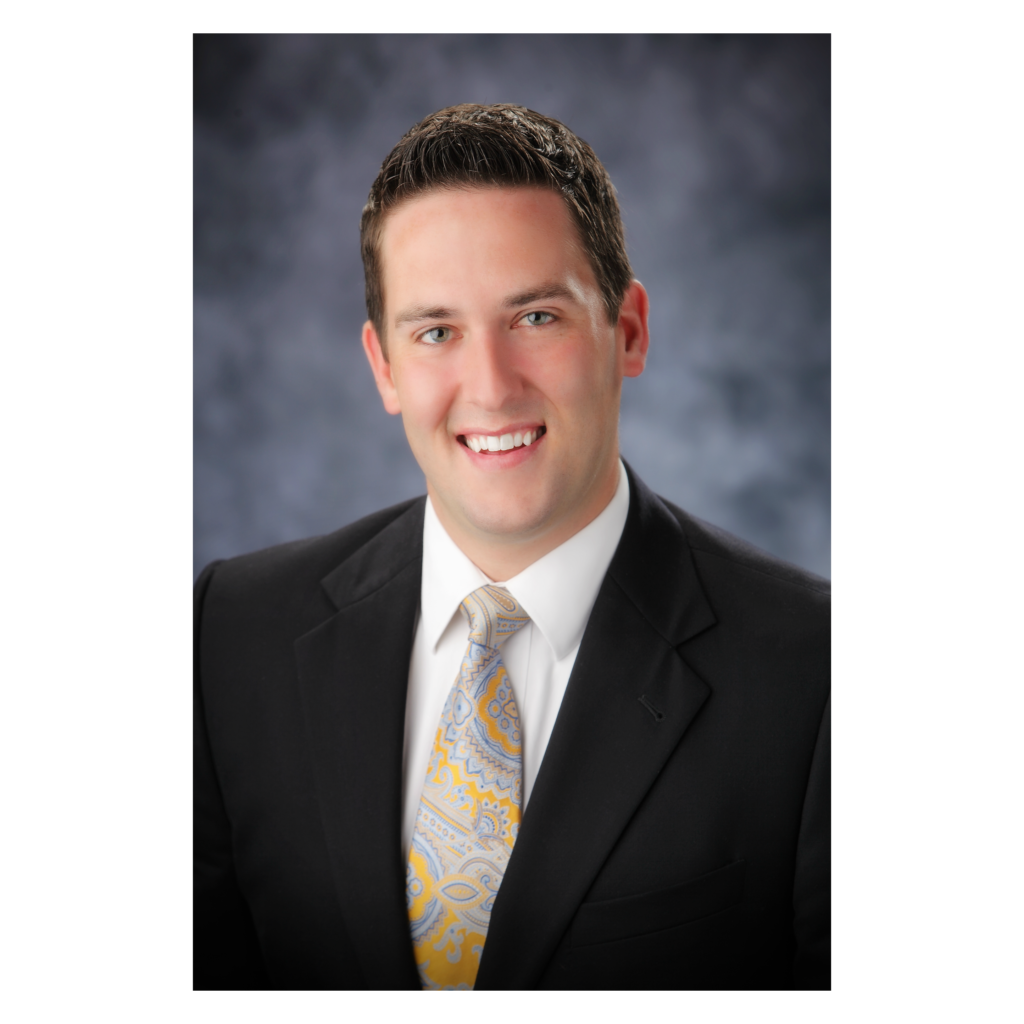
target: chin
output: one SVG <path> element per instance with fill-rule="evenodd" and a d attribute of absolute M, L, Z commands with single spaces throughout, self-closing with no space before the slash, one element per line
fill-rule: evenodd
<path fill-rule="evenodd" d="M 517 536 L 525 538 L 543 531 L 549 525 L 552 518 L 553 509 L 549 504 L 525 506 L 516 501 L 502 502 L 490 501 L 463 508 L 462 512 L 466 520 L 476 532 L 494 537 L 513 538 Z"/>

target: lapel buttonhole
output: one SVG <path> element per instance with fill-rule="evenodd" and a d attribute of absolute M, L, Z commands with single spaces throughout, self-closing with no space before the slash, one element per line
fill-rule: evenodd
<path fill-rule="evenodd" d="M 657 708 L 647 699 L 646 695 L 641 695 L 638 699 L 641 704 L 648 710 L 657 722 L 659 722 L 663 720 L 665 716 L 663 712 Z"/>

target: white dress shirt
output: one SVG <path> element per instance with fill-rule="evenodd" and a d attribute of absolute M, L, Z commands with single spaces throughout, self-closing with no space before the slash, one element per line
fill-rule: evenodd
<path fill-rule="evenodd" d="M 503 584 L 532 619 L 502 645 L 502 658 L 511 681 L 521 721 L 523 760 L 522 809 L 526 806 L 544 754 L 594 602 L 625 525 L 629 503 L 629 484 L 621 460 L 618 486 L 609 504 L 588 526 Z M 444 529 L 428 497 L 424 522 L 421 602 L 410 667 L 405 726 L 403 790 L 403 856 L 407 855 L 440 715 L 461 666 L 468 642 L 469 622 L 460 604 L 472 591 L 492 582 L 459 548 Z"/>

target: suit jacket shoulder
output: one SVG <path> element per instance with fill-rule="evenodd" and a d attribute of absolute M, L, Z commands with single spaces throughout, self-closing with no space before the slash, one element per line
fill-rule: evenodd
<path fill-rule="evenodd" d="M 408 513 L 419 514 L 420 526 L 424 497 L 418 497 L 378 511 L 331 533 L 281 544 L 213 563 L 205 568 L 196 583 L 196 591 L 205 591 L 215 574 L 218 600 L 241 613 L 273 618 L 280 626 L 282 615 L 289 619 L 305 610 L 306 603 L 319 592 L 321 582 L 389 527 Z"/>
<path fill-rule="evenodd" d="M 729 571 L 725 567 L 731 566 L 733 572 L 740 576 L 757 573 L 777 581 L 780 586 L 785 585 L 803 588 L 826 600 L 830 594 L 830 581 L 813 573 L 773 556 L 723 529 L 688 513 L 662 497 L 662 502 L 679 522 L 699 563 L 711 566 L 713 560 L 719 560 L 719 570 Z"/>
<path fill-rule="evenodd" d="M 818 665 L 826 674 L 822 681 L 827 683 L 830 634 L 830 581 L 769 554 L 719 527 L 691 515 L 664 499 L 660 499 L 682 527 L 693 556 L 694 565 L 706 597 L 721 626 L 735 625 L 750 639 L 772 635 L 782 644 L 818 655 Z"/>

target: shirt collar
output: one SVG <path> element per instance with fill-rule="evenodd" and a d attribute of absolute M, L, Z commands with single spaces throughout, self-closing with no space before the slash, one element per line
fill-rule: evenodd
<path fill-rule="evenodd" d="M 602 581 L 621 537 L 629 508 L 629 483 L 620 459 L 619 483 L 611 501 L 590 524 L 502 585 L 517 599 L 549 644 L 557 661 L 567 656 L 579 644 Z M 428 498 L 424 523 L 423 570 L 421 588 L 421 619 L 430 650 L 434 650 L 465 597 L 481 586 L 492 582 L 458 547 L 446 532 Z"/>
<path fill-rule="evenodd" d="M 421 588 L 421 622 L 431 651 L 435 651 L 438 643 L 466 596 L 485 584 L 492 582 L 461 550 L 450 537 L 439 520 L 428 496 L 424 517 L 423 560 Z"/>

